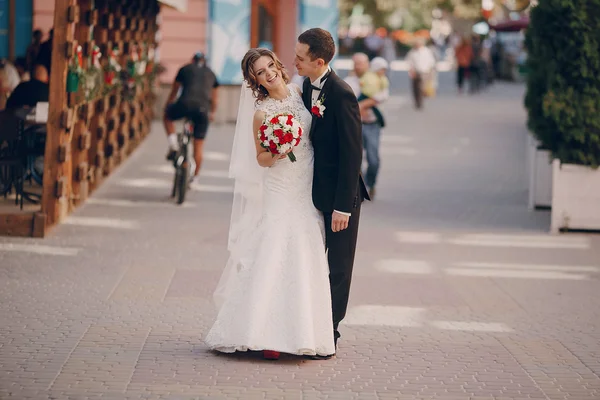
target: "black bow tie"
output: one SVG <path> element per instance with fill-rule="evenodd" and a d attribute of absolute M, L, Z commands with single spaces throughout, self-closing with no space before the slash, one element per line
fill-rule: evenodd
<path fill-rule="evenodd" d="M 331 70 L 328 70 L 326 74 L 321 78 L 319 82 L 321 83 L 327 79 L 331 73 Z M 313 90 L 321 91 L 323 89 L 320 87 L 318 87 L 314 85 L 311 83 L 311 86 Z"/>

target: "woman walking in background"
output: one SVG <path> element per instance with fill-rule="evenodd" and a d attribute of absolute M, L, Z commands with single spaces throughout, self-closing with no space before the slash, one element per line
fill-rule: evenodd
<path fill-rule="evenodd" d="M 462 94 L 465 79 L 469 75 L 471 66 L 473 62 L 473 50 L 471 44 L 467 38 L 463 37 L 458 45 L 455 49 L 455 56 L 457 64 L 457 82 L 458 92 Z"/>

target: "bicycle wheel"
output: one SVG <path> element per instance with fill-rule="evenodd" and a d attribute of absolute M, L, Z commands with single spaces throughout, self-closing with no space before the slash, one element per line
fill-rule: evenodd
<path fill-rule="evenodd" d="M 183 204 L 187 190 L 188 184 L 188 168 L 187 161 L 184 161 L 178 169 L 177 178 L 176 188 L 177 186 L 177 204 Z"/>
<path fill-rule="evenodd" d="M 176 167 L 175 168 L 175 173 L 172 188 L 171 194 L 171 198 L 175 198 L 177 193 L 177 186 L 179 179 L 180 172 L 180 168 Z"/>
<path fill-rule="evenodd" d="M 175 172 L 172 189 L 171 194 L 171 198 L 176 198 L 178 191 L 178 185 L 180 180 L 180 176 L 182 168 L 180 158 L 181 160 L 182 149 L 185 145 L 181 133 L 178 133 L 178 149 L 174 159 L 173 160 L 173 165 Z"/>

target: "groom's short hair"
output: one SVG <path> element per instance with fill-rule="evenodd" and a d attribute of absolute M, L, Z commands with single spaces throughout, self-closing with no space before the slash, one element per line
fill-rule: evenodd
<path fill-rule="evenodd" d="M 298 38 L 298 42 L 308 45 L 309 48 L 308 53 L 311 58 L 311 61 L 320 58 L 324 60 L 327 65 L 333 58 L 335 54 L 335 43 L 330 33 L 324 29 L 318 28 L 311 28 L 301 34 Z"/>

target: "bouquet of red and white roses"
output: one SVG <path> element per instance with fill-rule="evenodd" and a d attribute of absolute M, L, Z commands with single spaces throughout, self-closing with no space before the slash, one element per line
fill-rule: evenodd
<path fill-rule="evenodd" d="M 271 117 L 267 117 L 259 129 L 258 136 L 261 146 L 269 151 L 273 154 L 284 154 L 289 151 L 287 154 L 292 163 L 297 159 L 291 150 L 300 143 L 303 132 L 302 127 L 292 114 L 278 114 Z"/>

